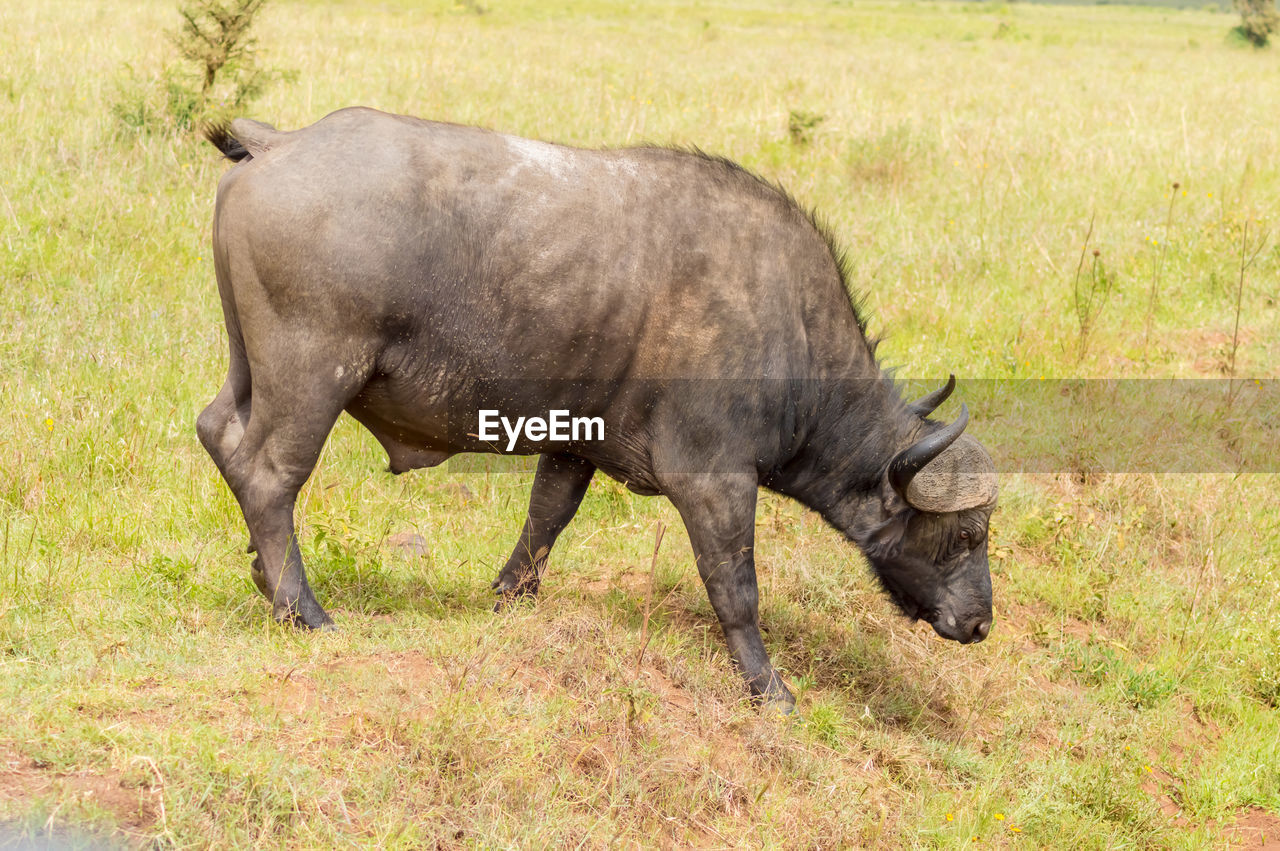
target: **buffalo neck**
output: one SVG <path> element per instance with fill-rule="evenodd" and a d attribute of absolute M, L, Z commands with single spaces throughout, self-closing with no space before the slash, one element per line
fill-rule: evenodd
<path fill-rule="evenodd" d="M 873 362 L 848 371 L 840 377 L 814 379 L 807 383 L 811 397 L 805 407 L 812 415 L 811 421 L 802 425 L 806 437 L 796 453 L 765 482 L 766 486 L 793 498 L 822 515 L 826 520 L 856 542 L 878 523 L 887 466 L 896 453 L 919 437 L 922 421 L 908 411 L 892 382 Z"/>

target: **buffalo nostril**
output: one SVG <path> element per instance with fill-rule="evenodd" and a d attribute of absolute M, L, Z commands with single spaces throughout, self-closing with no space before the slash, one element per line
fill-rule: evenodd
<path fill-rule="evenodd" d="M 990 630 L 991 624 L 991 620 L 984 620 L 977 623 L 973 628 L 972 639 L 975 642 L 979 642 L 985 639 L 988 635 Z"/>

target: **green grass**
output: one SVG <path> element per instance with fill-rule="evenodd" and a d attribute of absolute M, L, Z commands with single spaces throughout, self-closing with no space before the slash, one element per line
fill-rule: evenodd
<path fill-rule="evenodd" d="M 743 697 L 672 507 L 599 479 L 555 553 L 540 604 L 494 617 L 488 586 L 522 523 L 529 475 L 435 470 L 391 478 L 377 444 L 348 419 L 340 423 L 300 504 L 305 549 L 316 591 L 343 627 L 339 634 L 308 635 L 275 626 L 249 580 L 240 512 L 194 437 L 194 417 L 222 383 L 226 343 L 207 250 L 214 189 L 225 164 L 195 138 L 132 128 L 111 107 L 140 101 L 172 56 L 173 4 L 109 0 L 44 4 L 21 0 L 0 5 L 0 770 L 0 817 L 20 832 L 190 846 L 672 846 L 1057 847 L 1214 847 L 1251 840 L 1231 826 L 1251 813 L 1280 835 L 1280 532 L 1273 475 L 1111 473 L 1082 468 L 1005 476 L 991 543 L 997 626 L 982 646 L 955 647 L 896 617 L 855 552 L 799 505 L 767 495 L 759 505 L 759 563 L 770 653 L 800 695 L 801 725 L 764 716 Z M 251 115 L 291 129 L 354 102 L 576 144 L 689 143 L 743 162 L 818 209 L 850 256 L 886 361 L 906 375 L 1031 380 L 1047 377 L 1221 377 L 1232 344 L 1242 228 L 1271 235 L 1280 184 L 1277 57 L 1227 44 L 1234 17 L 1205 11 L 948 3 L 652 3 L 487 1 L 484 15 L 446 3 L 280 2 L 260 22 L 263 61 L 298 74 L 260 98 Z M 1248 270 L 1236 356 L 1238 375 L 1280 378 L 1277 238 Z M 1081 358 L 1072 282 L 1089 222 L 1113 287 Z M 984 420 L 975 401 L 975 429 L 1003 459 L 1044 438 Z M 655 523 L 671 526 L 657 563 L 650 643 L 636 672 Z M 384 543 L 402 530 L 426 536 L 431 552 L 414 558 Z M 1168 412 L 1152 409 L 1133 424 L 1156 435 Z M 1193 447 L 1217 470 L 1227 442 Z M 793 139 L 791 115 L 818 120 Z"/>

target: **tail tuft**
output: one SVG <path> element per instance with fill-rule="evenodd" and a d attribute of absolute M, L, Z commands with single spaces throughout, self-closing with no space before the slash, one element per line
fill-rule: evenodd
<path fill-rule="evenodd" d="M 234 162 L 238 162 L 250 156 L 250 152 L 232 133 L 229 122 L 222 121 L 208 124 L 202 128 L 202 135 L 212 144 L 228 159 Z"/>

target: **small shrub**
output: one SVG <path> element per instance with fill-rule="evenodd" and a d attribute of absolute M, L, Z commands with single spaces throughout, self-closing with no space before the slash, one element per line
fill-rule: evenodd
<path fill-rule="evenodd" d="M 177 8 L 183 23 L 170 37 L 180 60 L 153 77 L 141 77 L 128 68 L 127 82 L 120 85 L 112 110 L 125 129 L 150 133 L 186 131 L 203 122 L 243 110 L 273 80 L 294 78 L 290 73 L 257 65 L 257 40 L 252 34 L 253 22 L 268 0 L 191 0 Z"/>
<path fill-rule="evenodd" d="M 825 115 L 799 110 L 790 110 L 788 120 L 788 133 L 792 143 L 798 145 L 809 144 L 812 140 L 812 131 L 827 119 Z"/>
<path fill-rule="evenodd" d="M 1268 46 L 1270 37 L 1280 26 L 1280 15 L 1277 11 L 1274 0 L 1235 0 L 1235 6 L 1241 17 L 1241 24 L 1231 32 L 1255 47 L 1261 48 Z"/>
<path fill-rule="evenodd" d="M 146 131 L 164 124 L 164 111 L 158 107 L 155 87 L 138 78 L 127 65 L 127 82 L 118 83 L 118 90 L 111 105 L 111 112 L 124 127 L 131 130 Z"/>
<path fill-rule="evenodd" d="M 267 0 L 195 0 L 179 7 L 179 13 L 183 20 L 182 28 L 173 37 L 180 56 L 196 66 L 200 75 L 200 97 L 206 101 L 211 95 L 220 75 L 225 71 L 224 79 L 232 78 L 235 95 L 240 99 L 251 97 L 256 91 L 258 73 L 254 67 L 256 40 L 249 34 L 254 20 Z"/>
<path fill-rule="evenodd" d="M 1081 276 L 1083 264 L 1078 268 L 1073 289 L 1073 302 L 1079 327 L 1079 333 L 1077 341 L 1077 363 L 1082 362 L 1087 354 L 1089 342 L 1114 286 L 1113 278 L 1107 271 L 1100 255 L 1101 251 L 1095 248 L 1092 252 L 1092 264 L 1088 275 Z"/>
<path fill-rule="evenodd" d="M 1072 671 L 1080 682 L 1091 687 L 1101 686 L 1113 680 L 1117 672 L 1123 668 L 1123 661 L 1114 650 L 1103 644 L 1088 643 L 1073 639 L 1065 643 L 1063 648 Z"/>
<path fill-rule="evenodd" d="M 804 726 L 807 733 L 814 739 L 832 748 L 838 748 L 851 731 L 843 715 L 839 710 L 827 704 L 817 703 L 806 712 L 804 719 Z"/>
<path fill-rule="evenodd" d="M 1122 686 L 1125 698 L 1134 709 L 1144 709 L 1154 707 L 1165 701 L 1175 691 L 1175 685 L 1169 678 L 1159 671 L 1151 669 L 1130 671 L 1124 679 Z"/>
<path fill-rule="evenodd" d="M 992 37 L 994 40 L 1015 41 L 1026 41 L 1030 39 L 1030 35 L 1026 34 L 1015 25 L 1006 21 L 1000 21 Z"/>

